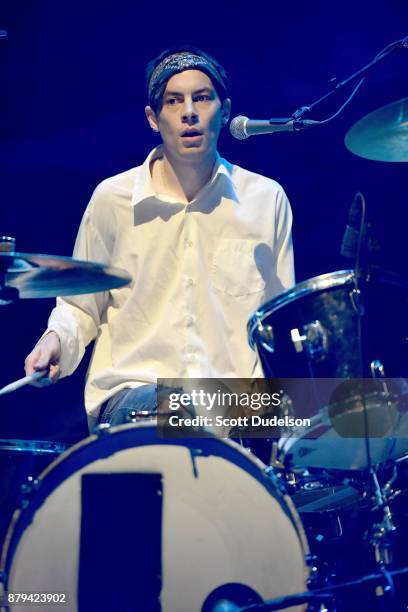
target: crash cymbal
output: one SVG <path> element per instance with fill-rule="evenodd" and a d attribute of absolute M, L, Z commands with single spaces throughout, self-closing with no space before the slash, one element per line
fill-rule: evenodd
<path fill-rule="evenodd" d="M 345 145 L 353 154 L 372 160 L 390 162 L 408 162 L 408 98 L 404 98 L 380 108 L 370 113 L 354 124 L 345 137 Z"/>
<path fill-rule="evenodd" d="M 97 263 L 78 260 L 67 257 L 50 255 L 12 252 L 0 252 L 0 281 L 4 276 L 4 289 L 11 292 L 16 289 L 20 298 L 49 298 L 59 296 L 86 294 L 122 287 L 131 281 L 130 275 L 124 270 Z"/>

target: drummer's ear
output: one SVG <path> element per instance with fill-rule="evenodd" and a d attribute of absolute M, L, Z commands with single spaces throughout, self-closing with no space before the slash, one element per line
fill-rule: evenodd
<path fill-rule="evenodd" d="M 225 99 L 224 99 L 222 103 L 221 114 L 221 119 L 222 127 L 224 127 L 228 122 L 230 117 L 231 111 L 231 99 L 227 98 Z"/>
<path fill-rule="evenodd" d="M 151 128 L 154 132 L 159 132 L 158 120 L 157 119 L 156 114 L 151 106 L 150 107 L 149 105 L 145 107 L 145 112 L 147 120 Z"/>

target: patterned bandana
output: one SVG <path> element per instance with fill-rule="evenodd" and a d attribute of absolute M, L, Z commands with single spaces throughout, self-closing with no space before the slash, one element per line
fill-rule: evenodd
<path fill-rule="evenodd" d="M 200 70 L 208 75 L 214 81 L 214 85 L 218 92 L 222 97 L 226 97 L 226 85 L 224 79 L 215 65 L 204 57 L 195 54 L 188 51 L 183 51 L 165 57 L 156 67 L 153 71 L 148 86 L 149 105 L 156 109 L 158 102 L 162 96 L 167 82 L 174 74 L 191 69 Z"/>

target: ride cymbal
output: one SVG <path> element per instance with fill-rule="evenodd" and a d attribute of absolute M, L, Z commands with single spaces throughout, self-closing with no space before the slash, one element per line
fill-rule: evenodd
<path fill-rule="evenodd" d="M 353 153 L 364 158 L 377 161 L 392 162 L 408 162 L 408 98 L 404 98 L 380 108 L 370 113 L 355 123 L 345 136 L 345 146 Z"/>

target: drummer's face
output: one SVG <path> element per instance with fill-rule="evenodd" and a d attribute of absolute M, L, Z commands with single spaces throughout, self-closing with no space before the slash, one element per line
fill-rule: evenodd
<path fill-rule="evenodd" d="M 189 160 L 193 161 L 214 156 L 221 128 L 228 120 L 230 108 L 230 100 L 226 99 L 222 103 L 208 75 L 198 70 L 187 70 L 171 77 L 167 83 L 163 96 L 161 108 L 156 114 L 151 107 L 146 107 L 146 115 L 152 128 L 159 131 L 164 145 L 165 153 L 184 161 Z"/>

